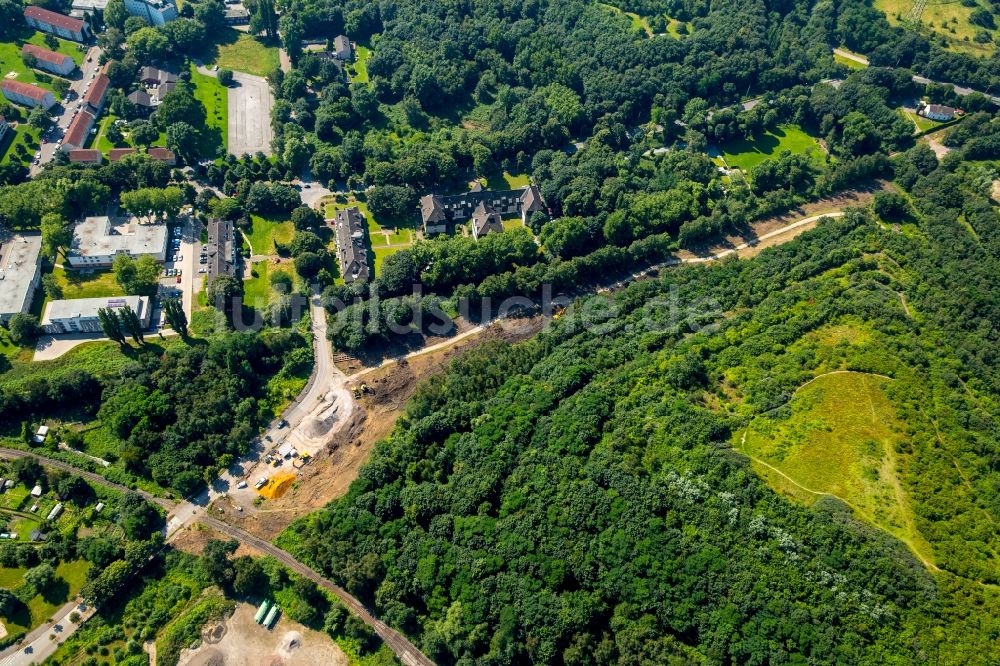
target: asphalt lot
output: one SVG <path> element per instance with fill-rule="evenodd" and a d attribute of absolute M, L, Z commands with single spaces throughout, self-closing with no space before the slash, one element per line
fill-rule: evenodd
<path fill-rule="evenodd" d="M 85 92 L 91 83 L 95 74 L 100 69 L 99 60 L 101 51 L 99 47 L 93 46 L 88 51 L 80 68 L 82 73 L 81 78 L 71 81 L 71 99 L 67 104 L 61 105 L 63 100 L 56 100 L 60 105 L 53 108 L 54 115 L 61 109 L 58 119 L 53 130 L 42 138 L 43 142 L 40 151 L 39 164 L 32 164 L 29 172 L 31 176 L 36 175 L 43 165 L 52 160 L 59 147 L 56 142 L 61 139 L 72 120 Z"/>
<path fill-rule="evenodd" d="M 271 143 L 272 137 L 270 117 L 273 98 L 266 79 L 240 72 L 234 72 L 234 82 L 228 91 L 229 120 L 228 125 L 228 151 L 235 155 L 252 154 L 259 151 L 267 155 L 271 155 Z"/>

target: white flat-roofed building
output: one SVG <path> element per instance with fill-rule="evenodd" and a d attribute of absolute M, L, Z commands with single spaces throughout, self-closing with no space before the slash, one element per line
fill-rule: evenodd
<path fill-rule="evenodd" d="M 144 328 L 148 328 L 151 317 L 151 308 L 149 296 L 124 296 L 50 301 L 46 306 L 41 323 L 43 329 L 47 334 L 54 335 L 73 333 L 97 333 L 102 332 L 98 313 L 100 309 L 107 308 L 117 310 L 129 305 L 136 313 Z"/>
<path fill-rule="evenodd" d="M 174 20 L 178 17 L 178 12 L 176 3 L 171 0 L 124 0 L 124 4 L 129 14 L 143 18 L 152 25 L 157 27 L 161 27 L 167 23 Z"/>
<path fill-rule="evenodd" d="M 116 256 L 122 254 L 135 258 L 148 255 L 160 262 L 166 261 L 168 233 L 166 224 L 141 224 L 133 218 L 114 218 L 106 216 L 86 218 L 75 226 L 68 262 L 74 268 L 99 268 L 111 266 Z"/>
<path fill-rule="evenodd" d="M 34 293 L 40 282 L 40 265 L 41 235 L 14 235 L 0 232 L 0 323 L 6 323 L 13 314 L 29 312 Z"/>

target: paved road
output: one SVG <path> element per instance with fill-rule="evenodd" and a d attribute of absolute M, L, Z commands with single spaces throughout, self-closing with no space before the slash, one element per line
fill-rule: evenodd
<path fill-rule="evenodd" d="M 264 78 L 240 72 L 233 72 L 234 82 L 228 91 L 228 149 L 231 154 L 238 156 L 260 152 L 270 156 L 272 135 L 270 118 L 273 99 L 269 85 Z"/>
<path fill-rule="evenodd" d="M 62 137 L 74 117 L 74 111 L 79 105 L 85 90 L 92 81 L 92 75 L 99 70 L 99 59 L 101 51 L 99 47 L 93 46 L 88 51 L 80 68 L 82 74 L 80 79 L 71 82 L 70 89 L 77 94 L 75 98 L 63 107 L 60 115 L 55 128 L 40 148 L 41 156 L 38 165 L 32 165 L 29 171 L 31 176 L 36 175 L 44 164 L 51 161 L 59 147 L 54 142 Z"/>
<path fill-rule="evenodd" d="M 991 96 L 968 87 L 952 83 L 935 81 L 926 77 L 918 75 L 913 75 L 912 80 L 916 83 L 923 85 L 933 84 L 938 85 L 951 86 L 956 94 L 963 96 L 978 92 L 987 96 L 995 104 L 1000 105 L 1000 96 Z M 865 65 L 869 65 L 869 59 L 865 56 L 849 52 L 843 49 L 838 48 L 834 48 L 833 53 L 840 56 Z"/>
<path fill-rule="evenodd" d="M 433 663 L 403 636 L 376 618 L 355 598 L 340 587 L 297 560 L 292 555 L 261 538 L 205 514 L 204 508 L 213 496 L 218 496 L 223 489 L 214 487 L 191 501 L 177 503 L 140 491 L 134 491 L 168 510 L 167 540 L 171 539 L 186 525 L 197 521 L 271 556 L 295 571 L 334 593 L 348 608 L 373 629 L 406 666 L 424 666 Z M 290 430 L 294 431 L 316 410 L 309 405 L 324 400 L 324 392 L 332 385 L 346 385 L 346 379 L 333 363 L 331 346 L 325 335 L 326 325 L 319 299 L 314 297 L 311 302 L 314 325 L 316 361 L 314 374 L 299 400 L 286 411 L 285 418 L 290 422 Z M 633 274 L 633 278 L 641 278 L 662 268 L 683 264 L 703 263 L 722 259 L 770 239 L 780 237 L 823 218 L 843 217 L 842 210 L 800 220 L 723 251 L 702 257 L 673 258 Z M 57 644 L 49 640 L 47 631 L 39 631 L 39 636 L 29 645 L 33 654 L 25 654 L 23 644 L 16 653 L 0 661 L 0 666 L 19 666 L 43 659 L 55 651 Z M 52 467 L 79 474 L 89 481 L 126 491 L 131 489 L 107 481 L 98 475 L 78 469 L 64 462 L 48 459 L 33 453 L 12 449 L 0 448 L 0 458 L 33 457 Z M 454 344 L 483 330 L 485 325 L 470 330 L 432 347 L 406 355 L 414 356 Z M 65 630 L 58 638 L 64 639 L 75 631 L 76 625 L 63 623 Z M 627 281 L 620 281 L 597 290 L 601 292 L 622 287 Z M 368 371 L 362 371 L 349 379 L 362 377 Z M 224 482 L 227 490 L 233 477 Z"/>

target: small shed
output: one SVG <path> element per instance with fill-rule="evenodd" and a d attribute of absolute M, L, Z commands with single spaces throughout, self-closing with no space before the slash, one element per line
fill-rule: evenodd
<path fill-rule="evenodd" d="M 98 502 L 98 503 L 95 507 L 94 512 L 96 513 L 100 513 L 105 508 L 105 504 L 102 502 Z"/>
<path fill-rule="evenodd" d="M 43 443 L 45 440 L 49 432 L 49 427 L 45 425 L 38 426 L 38 428 L 33 439 L 35 443 Z"/>
<path fill-rule="evenodd" d="M 42 495 L 42 489 L 40 485 L 36 484 L 30 492 L 30 496 L 38 498 Z"/>
<path fill-rule="evenodd" d="M 63 504 L 58 502 L 49 513 L 46 520 L 51 521 L 58 517 L 61 512 L 63 508 Z"/>

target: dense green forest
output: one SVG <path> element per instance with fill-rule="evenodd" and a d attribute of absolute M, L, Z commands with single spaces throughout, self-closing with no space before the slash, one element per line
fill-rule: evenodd
<path fill-rule="evenodd" d="M 876 206 L 888 220 L 862 209 L 752 260 L 673 270 L 613 295 L 588 298 L 536 339 L 511 347 L 499 343 L 456 361 L 442 379 L 423 385 L 392 436 L 378 447 L 347 496 L 291 528 L 280 541 L 372 604 L 386 621 L 407 631 L 440 663 L 995 663 L 1000 565 L 995 521 L 1000 515 L 996 442 L 998 379 L 996 332 L 1000 310 L 994 285 L 1000 247 L 1000 221 L 986 196 L 980 167 L 949 159 L 942 165 L 919 148 L 893 158 L 913 197 Z M 892 377 L 887 391 L 905 429 L 897 473 L 915 511 L 917 527 L 934 552 L 927 568 L 901 543 L 854 516 L 844 504 L 827 497 L 808 510 L 773 493 L 732 446 L 751 416 L 778 408 L 809 378 L 838 367 Z M 869 343 L 826 341 L 825 331 L 838 326 L 859 327 Z"/>

